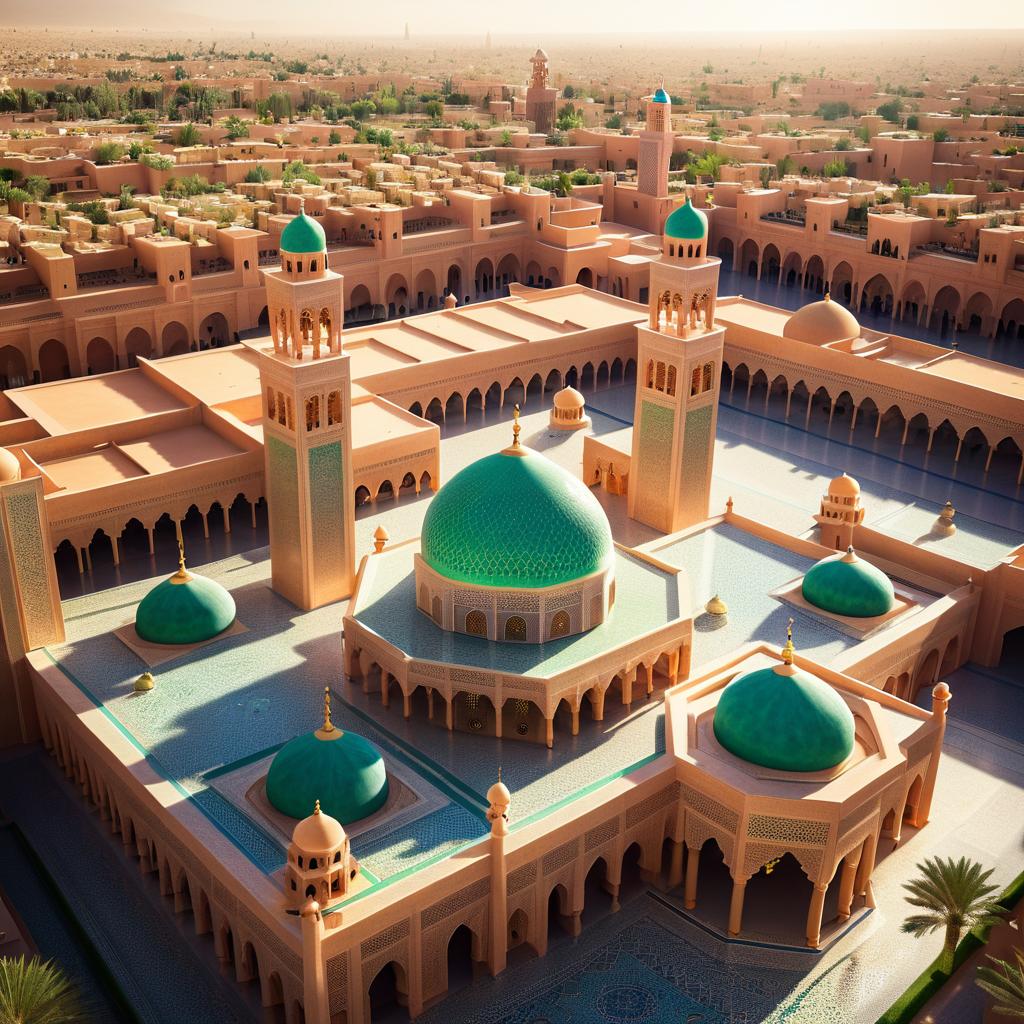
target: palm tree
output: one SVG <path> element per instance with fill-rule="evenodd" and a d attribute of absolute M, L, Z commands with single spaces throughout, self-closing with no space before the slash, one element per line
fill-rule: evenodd
<path fill-rule="evenodd" d="M 0 1024 L 73 1024 L 83 1020 L 76 994 L 62 971 L 50 961 L 44 962 L 37 958 L 29 960 L 22 956 L 17 958 L 0 958 Z"/>
<path fill-rule="evenodd" d="M 948 972 L 952 970 L 954 952 L 964 930 L 998 919 L 999 907 L 990 896 L 998 887 L 986 883 L 993 869 L 983 870 L 980 864 L 962 857 L 957 862 L 952 859 L 930 858 L 917 865 L 920 877 L 902 885 L 911 894 L 904 898 L 912 906 L 920 908 L 925 912 L 908 916 L 903 923 L 901 931 L 919 937 L 944 928 L 943 965 Z"/>
<path fill-rule="evenodd" d="M 995 967 L 982 966 L 977 969 L 976 984 L 989 994 L 994 997 L 994 1012 L 998 1015 L 1024 1020 L 1024 954 L 1015 949 L 1016 964 L 1011 963 L 989 956 Z"/>

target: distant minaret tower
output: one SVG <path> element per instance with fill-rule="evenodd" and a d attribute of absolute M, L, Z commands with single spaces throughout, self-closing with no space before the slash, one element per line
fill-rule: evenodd
<path fill-rule="evenodd" d="M 661 258 L 650 266 L 650 322 L 638 328 L 638 375 L 628 498 L 629 515 L 667 534 L 707 518 L 712 474 L 724 332 L 713 323 L 721 260 L 707 255 L 708 223 L 705 214 L 692 206 L 688 199 L 666 218 Z"/>
<path fill-rule="evenodd" d="M 664 87 L 659 87 L 647 101 L 646 112 L 646 128 L 640 133 L 637 187 L 639 192 L 658 198 L 668 197 L 668 172 L 673 143 L 671 116 L 671 100 Z"/>
<path fill-rule="evenodd" d="M 328 269 L 325 233 L 315 220 L 301 211 L 281 233 L 281 267 L 264 272 L 273 346 L 253 345 L 259 354 L 273 589 L 302 609 L 312 609 L 350 595 L 354 579 L 354 491 L 351 461 L 351 385 L 349 356 L 342 353 L 343 277 Z"/>
<path fill-rule="evenodd" d="M 548 85 L 548 57 L 543 49 L 538 49 L 530 61 L 532 68 L 531 79 L 526 96 L 526 117 L 535 123 L 535 131 L 545 135 L 550 134 L 554 126 L 557 91 Z"/>
<path fill-rule="evenodd" d="M 409 23 L 407 22 L 405 24 L 404 37 L 407 42 L 410 38 L 410 32 Z"/>

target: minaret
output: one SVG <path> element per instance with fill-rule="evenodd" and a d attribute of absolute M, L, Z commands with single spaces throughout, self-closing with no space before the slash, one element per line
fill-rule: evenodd
<path fill-rule="evenodd" d="M 557 91 L 548 85 L 548 57 L 543 49 L 539 48 L 531 59 L 531 80 L 526 93 L 526 118 L 534 122 L 536 132 L 545 135 L 550 134 L 554 126 Z"/>
<path fill-rule="evenodd" d="M 687 200 L 670 214 L 665 223 L 661 258 L 650 266 L 650 322 L 638 328 L 638 375 L 628 498 L 629 515 L 667 534 L 707 518 L 712 473 L 724 331 L 713 322 L 721 260 L 707 255 L 708 225 L 706 216 Z"/>
<path fill-rule="evenodd" d="M 854 529 L 864 521 L 865 510 L 860 504 L 860 486 L 856 480 L 844 473 L 830 481 L 827 494 L 822 497 L 819 512 L 814 518 L 819 526 L 819 541 L 822 545 L 840 550 L 848 549 L 853 545 Z"/>
<path fill-rule="evenodd" d="M 668 173 L 673 144 L 670 97 L 661 86 L 647 101 L 646 114 L 646 127 L 640 134 L 638 162 L 637 190 L 641 193 L 658 198 L 668 197 Z"/>
<path fill-rule="evenodd" d="M 343 277 L 327 269 L 326 239 L 322 227 L 303 211 L 289 223 L 280 237 L 281 267 L 265 272 L 272 344 L 253 343 L 259 355 L 263 403 L 263 423 L 273 589 L 302 609 L 312 609 L 350 595 L 354 579 L 354 488 L 351 464 L 351 381 L 348 355 L 342 353 Z"/>
<path fill-rule="evenodd" d="M 507 870 L 504 847 L 505 839 L 508 834 L 508 814 L 511 798 L 510 792 L 501 780 L 501 771 L 499 767 L 497 782 L 488 789 L 487 798 L 489 805 L 487 817 L 491 824 L 490 852 L 491 872 L 489 964 L 491 975 L 496 975 L 505 969 L 507 962 Z"/>

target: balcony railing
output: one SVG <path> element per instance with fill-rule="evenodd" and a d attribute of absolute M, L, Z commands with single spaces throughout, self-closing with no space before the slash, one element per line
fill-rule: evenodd
<path fill-rule="evenodd" d="M 784 212 L 774 211 L 763 215 L 759 218 L 763 221 L 770 221 L 776 223 L 782 223 L 802 227 L 806 225 L 806 217 L 794 211 L 786 211 Z"/>
<path fill-rule="evenodd" d="M 853 222 L 845 222 L 841 224 L 834 224 L 830 231 L 846 234 L 857 237 L 867 237 L 867 225 L 863 223 Z"/>
<path fill-rule="evenodd" d="M 975 250 L 964 249 L 936 242 L 920 243 L 915 249 L 915 253 L 935 254 L 948 256 L 966 261 L 977 262 L 979 253 Z"/>

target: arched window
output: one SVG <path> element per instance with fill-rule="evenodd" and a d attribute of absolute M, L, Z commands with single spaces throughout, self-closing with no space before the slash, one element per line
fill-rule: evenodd
<path fill-rule="evenodd" d="M 331 335 L 331 330 L 332 324 L 330 310 L 324 307 L 320 312 L 319 317 L 319 322 L 321 334 L 321 338 L 325 340 L 329 340 Z"/>
<path fill-rule="evenodd" d="M 299 855 L 297 859 L 298 865 L 301 869 L 303 866 L 303 859 L 302 855 Z"/>
<path fill-rule="evenodd" d="M 483 637 L 487 637 L 487 618 L 483 611 L 473 610 L 467 614 L 465 622 L 465 632 L 470 635 Z"/>
<path fill-rule="evenodd" d="M 311 272 L 317 272 L 317 260 L 313 258 L 310 262 L 310 268 L 309 268 Z"/>
<path fill-rule="evenodd" d="M 428 590 L 426 586 L 422 585 L 419 592 L 419 606 L 425 611 L 429 611 L 430 603 Z"/>
<path fill-rule="evenodd" d="M 665 390 L 665 363 L 660 361 L 657 364 L 655 389 L 662 392 Z"/>
<path fill-rule="evenodd" d="M 306 898 L 315 898 L 316 894 L 316 889 L 314 885 L 311 884 L 306 887 L 305 894 Z"/>
<path fill-rule="evenodd" d="M 703 365 L 702 388 L 702 392 L 710 391 L 713 385 L 714 367 L 714 362 L 708 362 Z"/>
<path fill-rule="evenodd" d="M 287 345 L 288 339 L 288 315 L 286 310 L 281 309 L 277 317 L 278 329 L 278 344 L 283 347 Z"/>
<path fill-rule="evenodd" d="M 667 380 L 666 391 L 668 395 L 673 396 L 676 394 L 677 380 L 677 367 L 669 363 L 667 370 Z"/>
<path fill-rule="evenodd" d="M 646 387 L 653 389 L 655 377 L 655 365 L 653 360 L 649 360 L 647 365 L 646 380 Z"/>
<path fill-rule="evenodd" d="M 687 256 L 691 258 L 693 257 L 693 248 L 692 244 L 688 246 L 687 252 Z"/>
<path fill-rule="evenodd" d="M 504 634 L 505 640 L 510 641 L 525 641 L 527 637 L 527 625 L 525 620 L 520 616 L 511 616 L 505 621 Z"/>
<path fill-rule="evenodd" d="M 342 423 L 341 395 L 340 391 L 333 391 L 328 394 L 327 401 L 327 408 L 328 426 Z"/>
<path fill-rule="evenodd" d="M 274 390 L 271 388 L 267 388 L 267 415 L 268 419 L 273 420 L 276 418 L 276 396 Z"/>
<path fill-rule="evenodd" d="M 551 621 L 550 634 L 551 638 L 561 637 L 568 635 L 570 627 L 570 619 L 568 613 L 563 610 L 559 610 L 554 616 Z"/>
<path fill-rule="evenodd" d="M 692 371 L 691 380 L 691 388 L 690 393 L 691 397 L 698 395 L 700 393 L 701 383 L 701 369 L 699 365 L 695 365 Z"/>
<path fill-rule="evenodd" d="M 318 866 L 318 862 L 316 857 L 310 857 L 308 864 L 309 869 L 316 869 Z"/>
<path fill-rule="evenodd" d="M 287 421 L 287 410 L 285 396 L 280 392 L 278 392 L 277 399 L 277 417 L 279 424 L 286 425 Z"/>
<path fill-rule="evenodd" d="M 435 596 L 432 601 L 432 607 L 431 611 L 432 617 L 437 624 L 441 626 L 442 620 L 442 603 L 439 596 Z"/>
<path fill-rule="evenodd" d="M 320 428 L 320 401 L 319 396 L 315 395 L 307 399 L 305 405 L 306 427 L 307 432 Z"/>
<path fill-rule="evenodd" d="M 341 852 L 339 849 L 335 854 L 333 859 L 335 863 L 340 862 L 341 858 Z"/>

